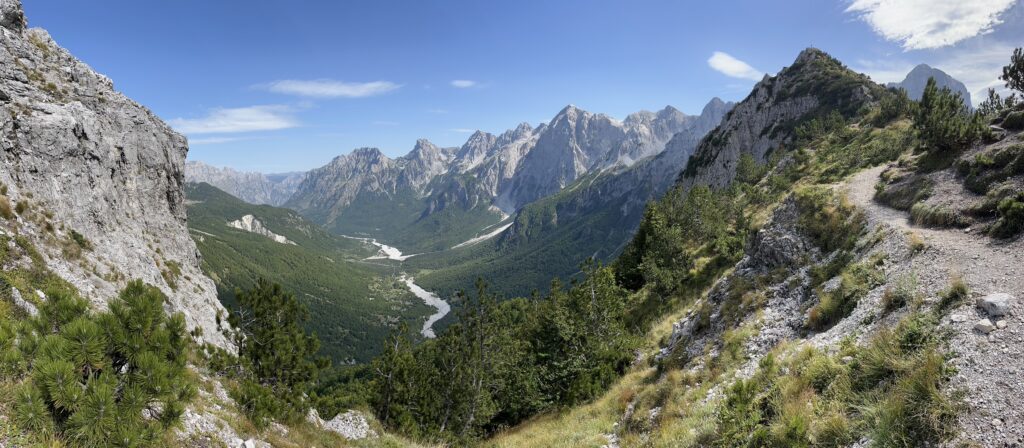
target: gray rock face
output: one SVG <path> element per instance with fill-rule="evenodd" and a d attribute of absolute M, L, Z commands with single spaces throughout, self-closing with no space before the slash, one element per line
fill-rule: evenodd
<path fill-rule="evenodd" d="M 283 236 L 275 233 L 266 228 L 261 221 L 251 214 L 247 214 L 236 220 L 227 223 L 227 226 L 233 228 L 260 235 L 279 243 L 295 245 L 297 244 Z"/>
<path fill-rule="evenodd" d="M 497 202 L 502 209 L 515 209 L 558 191 L 589 172 L 620 166 L 629 166 L 639 160 L 658 154 L 665 148 L 665 144 L 677 133 L 687 131 L 692 118 L 671 107 L 667 107 L 658 113 L 640 112 L 631 115 L 621 122 L 602 114 L 594 114 L 570 105 L 557 114 L 539 136 L 535 145 L 524 157 L 521 165 L 507 188 L 500 192 Z"/>
<path fill-rule="evenodd" d="M 719 127 L 703 138 L 679 180 L 686 189 L 698 184 L 719 187 L 727 185 L 735 178 L 735 170 L 742 154 L 751 154 L 758 162 L 766 162 L 770 152 L 791 143 L 795 136 L 793 124 L 805 119 L 835 111 L 851 117 L 862 106 L 874 101 L 883 89 L 865 76 L 849 71 L 838 61 L 820 50 L 810 48 L 803 51 L 791 66 L 783 69 L 775 77 L 767 76 L 755 86 L 750 95 L 729 112 Z M 850 84 L 860 84 L 851 89 Z"/>
<path fill-rule="evenodd" d="M 0 177 L 12 202 L 26 201 L 32 214 L 22 214 L 15 223 L 0 221 L 6 233 L 27 236 L 39 250 L 49 268 L 75 286 L 97 307 L 104 307 L 130 279 L 139 279 L 159 287 L 169 296 L 169 310 L 183 312 L 189 327 L 202 329 L 202 339 L 229 348 L 231 343 L 219 333 L 215 316 L 222 311 L 213 282 L 201 273 L 196 248 L 188 234 L 183 199 L 184 165 L 187 149 L 186 140 L 146 109 L 114 90 L 111 80 L 99 74 L 57 45 L 43 29 L 25 30 L 19 1 L 1 0 L 0 5 L 0 147 Z M 64 256 L 56 241 L 70 241 L 72 229 L 89 241 L 91 249 L 83 250 L 79 260 Z M 163 274 L 176 263 L 182 274 L 169 283 Z"/>
<path fill-rule="evenodd" d="M 214 186 L 244 201 L 254 204 L 263 204 L 279 206 L 285 203 L 292 195 L 305 176 L 304 172 L 272 174 L 265 174 L 254 172 L 241 172 L 227 167 L 219 168 L 197 161 L 188 161 L 185 166 L 185 177 L 187 182 L 198 183 L 204 182 Z"/>
<path fill-rule="evenodd" d="M 964 84 L 941 70 L 936 68 L 931 67 L 926 64 L 919 64 L 907 74 L 904 80 L 898 83 L 889 83 L 888 87 L 902 88 L 906 90 L 909 97 L 915 100 L 920 100 L 929 78 L 935 78 L 938 88 L 947 87 L 954 92 L 960 93 L 966 105 L 971 106 L 973 105 L 970 93 Z"/>

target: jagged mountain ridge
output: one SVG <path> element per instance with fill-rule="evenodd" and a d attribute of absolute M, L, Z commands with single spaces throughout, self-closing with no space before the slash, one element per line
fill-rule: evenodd
<path fill-rule="evenodd" d="M 199 161 L 190 160 L 186 162 L 185 169 L 186 181 L 192 183 L 208 183 L 217 187 L 244 201 L 254 204 L 262 204 L 280 206 L 290 198 L 305 175 L 305 172 L 299 172 L 268 174 L 253 172 L 238 171 L 228 167 L 219 168 Z"/>
<path fill-rule="evenodd" d="M 649 201 L 659 197 L 672 186 L 700 138 L 716 126 L 733 105 L 716 99 L 707 104 L 693 124 L 692 132 L 677 132 L 659 154 L 641 159 L 628 166 L 622 164 L 588 173 L 557 192 L 526 205 L 518 211 L 507 229 L 490 241 L 480 243 L 481 247 L 463 248 L 448 256 L 429 254 L 408 260 L 407 264 L 432 271 L 418 278 L 419 282 L 443 294 L 451 294 L 468 285 L 478 276 L 490 279 L 492 289 L 511 296 L 528 294 L 532 289 L 542 289 L 554 277 L 567 278 L 578 272 L 579 264 L 590 257 L 604 262 L 614 258 L 634 234 Z"/>
<path fill-rule="evenodd" d="M 729 105 L 716 98 L 697 116 L 689 116 L 670 106 L 656 113 L 641 111 L 619 121 L 606 115 L 590 113 L 571 105 L 563 109 L 548 123 L 534 128 L 524 123 L 499 135 L 477 131 L 459 148 L 440 148 L 422 139 L 408 155 L 395 159 L 388 158 L 375 148 L 360 148 L 347 155 L 339 156 L 323 167 L 310 171 L 286 205 L 335 231 L 370 234 L 401 242 L 403 229 L 423 223 L 437 233 L 452 229 L 456 215 L 468 212 L 475 217 L 466 221 L 474 227 L 455 232 L 460 236 L 496 223 L 530 203 L 556 193 L 585 175 L 605 170 L 626 168 L 660 153 L 672 137 L 694 142 L 720 121 Z M 364 218 L 371 215 L 387 219 L 372 221 Z"/>
<path fill-rule="evenodd" d="M 17 240 L 21 251 L 75 287 L 98 308 L 104 308 L 130 280 L 139 279 L 156 286 L 168 296 L 168 309 L 183 312 L 188 328 L 201 330 L 200 340 L 231 348 L 232 344 L 220 333 L 216 316 L 223 313 L 213 282 L 200 271 L 197 248 L 188 236 L 184 198 L 184 164 L 188 148 L 185 138 L 171 129 L 152 112 L 116 91 L 110 78 L 96 72 L 54 42 L 44 29 L 28 29 L 20 1 L 4 0 L 0 2 L 0 167 L 3 202 L 21 203 L 19 215 L 0 221 L 0 235 L 5 240 Z M 5 256 L 4 275 L 19 270 L 17 251 Z M 35 296 L 37 292 L 26 289 L 21 296 Z"/>
<path fill-rule="evenodd" d="M 966 105 L 973 108 L 973 105 L 970 92 L 962 82 L 954 78 L 938 68 L 934 68 L 926 64 L 919 64 L 912 69 L 900 83 L 888 83 L 886 87 L 895 88 L 901 88 L 906 90 L 909 97 L 919 101 L 929 78 L 935 78 L 938 87 L 948 87 L 954 92 L 960 93 Z"/>

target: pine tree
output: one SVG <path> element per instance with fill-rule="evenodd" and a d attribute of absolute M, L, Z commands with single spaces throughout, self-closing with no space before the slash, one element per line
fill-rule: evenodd
<path fill-rule="evenodd" d="M 1020 48 L 1015 48 L 1009 64 L 1003 67 L 1000 79 L 1004 81 L 1007 88 L 1014 90 L 1018 92 L 1024 93 L 1024 49 Z"/>

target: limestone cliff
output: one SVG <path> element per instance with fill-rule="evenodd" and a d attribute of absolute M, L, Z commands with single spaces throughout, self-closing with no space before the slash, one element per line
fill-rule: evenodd
<path fill-rule="evenodd" d="M 223 312 L 212 281 L 200 272 L 198 253 L 187 232 L 183 192 L 185 158 L 188 150 L 185 138 L 175 132 L 149 110 L 114 90 L 112 80 L 96 72 L 55 43 L 43 29 L 27 29 L 20 0 L 0 0 L 0 181 L 6 202 L 16 204 L 17 214 L 0 220 L 0 232 L 32 243 L 49 269 L 75 286 L 100 309 L 131 279 L 140 279 L 161 288 L 169 297 L 168 310 L 183 312 L 190 329 L 201 329 L 201 339 L 226 347 L 231 344 L 218 331 L 217 315 Z"/>

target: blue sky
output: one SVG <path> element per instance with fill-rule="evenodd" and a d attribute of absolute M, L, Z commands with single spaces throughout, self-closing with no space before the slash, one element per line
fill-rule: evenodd
<path fill-rule="evenodd" d="M 274 172 L 310 169 L 361 146 L 376 146 L 392 157 L 406 154 L 420 137 L 448 147 L 462 144 L 473 129 L 500 132 L 524 121 L 534 124 L 548 120 L 568 103 L 618 118 L 641 109 L 656 110 L 670 104 L 688 113 L 697 113 L 711 97 L 741 100 L 763 72 L 774 73 L 791 62 L 802 48 L 815 45 L 879 81 L 898 81 L 918 62 L 941 68 L 966 83 L 976 97 L 995 80 L 1014 44 L 1024 43 L 1024 7 L 1015 0 L 799 0 L 780 2 L 744 1 L 595 0 L 535 1 L 249 1 L 23 0 L 30 25 L 46 28 L 58 43 L 114 81 L 118 89 L 151 109 L 190 138 L 190 159 L 247 170 Z"/>

